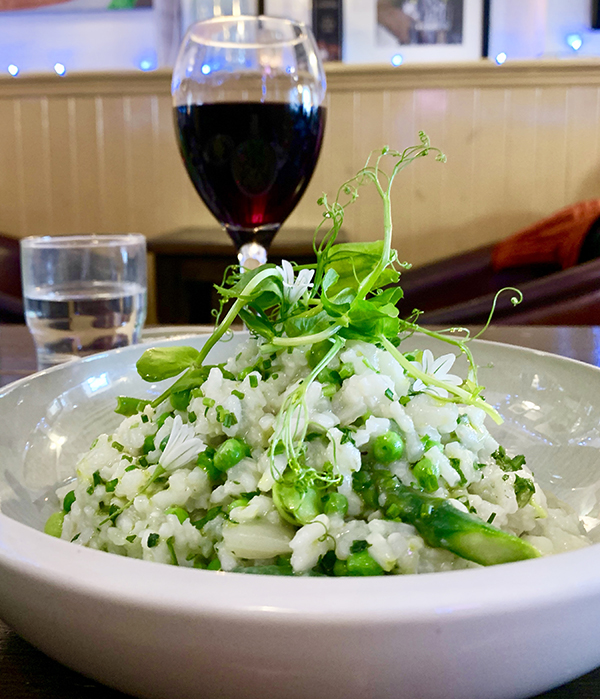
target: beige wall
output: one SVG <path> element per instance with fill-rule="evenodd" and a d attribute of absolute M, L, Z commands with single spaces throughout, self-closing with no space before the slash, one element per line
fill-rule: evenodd
<path fill-rule="evenodd" d="M 329 68 L 329 113 L 323 152 L 312 183 L 288 224 L 311 228 L 321 219 L 316 200 L 324 189 L 331 193 L 363 164 L 369 151 L 386 144 L 399 149 L 414 143 L 421 128 L 449 157 L 445 165 L 423 158 L 398 177 L 394 202 L 395 242 L 401 258 L 419 264 L 505 237 L 520 227 L 575 201 L 600 196 L 600 62 L 538 62 L 495 65 L 486 61 L 470 64 L 405 66 L 400 68 L 333 66 Z M 85 232 L 139 231 L 151 237 L 184 225 L 215 225 L 188 180 L 176 149 L 171 113 L 168 73 L 140 73 L 0 78 L 0 230 L 17 236 Z M 373 193 L 367 193 L 348 211 L 345 227 L 351 239 L 375 239 L 380 235 L 381 207 Z"/>

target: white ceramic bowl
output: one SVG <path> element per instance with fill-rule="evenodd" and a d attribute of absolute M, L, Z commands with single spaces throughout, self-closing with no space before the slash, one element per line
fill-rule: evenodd
<path fill-rule="evenodd" d="M 46 496 L 51 485 L 72 473 L 77 453 L 86 450 L 97 433 L 115 425 L 120 418 L 112 413 L 115 395 L 157 395 L 159 388 L 144 383 L 134 371 L 140 347 L 128 347 L 47 371 L 7 387 L 0 396 L 0 616 L 30 642 L 55 659 L 99 681 L 140 697 L 298 698 L 359 699 L 435 697 L 468 699 L 526 697 L 567 681 L 600 664 L 600 550 L 597 546 L 546 558 L 482 569 L 414 576 L 370 578 L 292 578 L 244 575 L 179 568 L 124 558 L 75 546 L 38 532 L 51 508 Z M 534 351 L 478 341 L 475 351 L 481 369 L 489 400 L 499 407 L 507 422 L 495 432 L 505 445 L 526 453 L 539 481 L 587 513 L 599 475 L 600 371 L 594 367 Z M 239 336 L 214 350 L 219 360 L 233 352 Z M 185 344 L 202 345 L 203 338 L 194 338 Z"/>

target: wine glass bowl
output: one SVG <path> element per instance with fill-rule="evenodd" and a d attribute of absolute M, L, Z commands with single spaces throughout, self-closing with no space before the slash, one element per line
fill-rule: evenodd
<path fill-rule="evenodd" d="M 286 19 L 267 17 L 228 16 L 215 18 L 192 25 L 183 41 L 173 73 L 172 88 L 175 124 L 179 148 L 189 175 L 202 200 L 228 233 L 236 246 L 241 265 L 251 267 L 265 262 L 269 245 L 282 224 L 296 206 L 311 179 L 321 149 L 325 120 L 325 75 L 312 34 L 303 24 Z"/>

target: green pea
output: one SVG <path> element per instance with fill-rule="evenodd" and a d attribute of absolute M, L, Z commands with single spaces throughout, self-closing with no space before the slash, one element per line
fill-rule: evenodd
<path fill-rule="evenodd" d="M 334 576 L 338 577 L 347 576 L 348 574 L 348 569 L 347 562 L 343 560 L 337 559 L 336 560 L 333 566 L 333 572 Z"/>
<path fill-rule="evenodd" d="M 352 576 L 368 576 L 383 575 L 384 571 L 382 567 L 371 557 L 367 550 L 364 550 L 359 552 L 350 554 L 346 562 L 347 568 L 347 575 Z"/>
<path fill-rule="evenodd" d="M 205 451 L 200 453 L 197 459 L 197 465 L 206 472 L 209 478 L 213 481 L 220 480 L 222 473 L 215 468 L 214 461 L 215 450 L 211 447 L 207 447 Z"/>
<path fill-rule="evenodd" d="M 318 381 L 323 384 L 334 384 L 341 385 L 342 381 L 340 375 L 337 371 L 325 367 L 318 375 L 317 378 Z"/>
<path fill-rule="evenodd" d="M 169 508 L 165 512 L 166 515 L 172 514 L 176 515 L 180 523 L 183 524 L 184 521 L 189 518 L 189 514 L 184 508 L 174 506 Z"/>
<path fill-rule="evenodd" d="M 373 445 L 373 455 L 377 462 L 387 465 L 396 460 L 401 458 L 404 452 L 404 442 L 401 436 L 397 432 L 389 431 L 388 432 L 376 438 Z"/>
<path fill-rule="evenodd" d="M 413 468 L 413 473 L 418 483 L 425 491 L 430 493 L 436 491 L 438 487 L 439 468 L 427 457 L 423 457 L 420 461 L 415 464 Z"/>
<path fill-rule="evenodd" d="M 249 455 L 249 447 L 243 442 L 235 438 L 229 438 L 218 447 L 214 456 L 214 467 L 221 472 L 225 472 L 241 461 L 245 456 Z"/>
<path fill-rule="evenodd" d="M 62 534 L 62 530 L 65 514 L 64 510 L 51 514 L 46 523 L 44 527 L 44 532 L 49 535 L 60 538 Z"/>
<path fill-rule="evenodd" d="M 238 507 L 245 507 L 248 505 L 248 501 L 244 498 L 238 498 L 230 503 L 226 508 L 226 512 L 229 513 L 234 509 Z"/>
<path fill-rule="evenodd" d="M 343 494 L 336 492 L 332 492 L 323 497 L 324 509 L 324 513 L 329 516 L 337 514 L 341 515 L 343 517 L 347 514 L 348 508 L 348 500 Z"/>
<path fill-rule="evenodd" d="M 318 492 L 315 488 L 309 487 L 300 491 L 293 483 L 283 481 L 279 481 L 274 484 L 272 491 L 273 501 L 280 515 L 287 521 L 297 526 L 306 524 L 314 520 L 314 518 L 323 512 L 321 500 Z"/>

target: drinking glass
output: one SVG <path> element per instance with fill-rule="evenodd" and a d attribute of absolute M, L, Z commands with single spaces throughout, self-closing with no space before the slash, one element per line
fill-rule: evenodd
<path fill-rule="evenodd" d="M 241 266 L 252 268 L 266 261 L 268 247 L 281 225 L 293 210 L 309 183 L 318 159 L 324 131 L 326 82 L 323 68 L 313 36 L 305 25 L 291 20 L 264 16 L 228 16 L 214 18 L 192 25 L 182 43 L 173 73 L 172 88 L 175 124 L 179 148 L 189 175 L 199 195 L 233 240 Z"/>
<path fill-rule="evenodd" d="M 135 343 L 139 340 L 147 310 L 146 241 L 144 235 L 134 234 L 117 235 L 84 235 L 57 237 L 29 237 L 21 240 L 21 270 L 26 322 L 33 336 L 36 347 L 38 369 L 43 369 L 90 354 Z"/>

